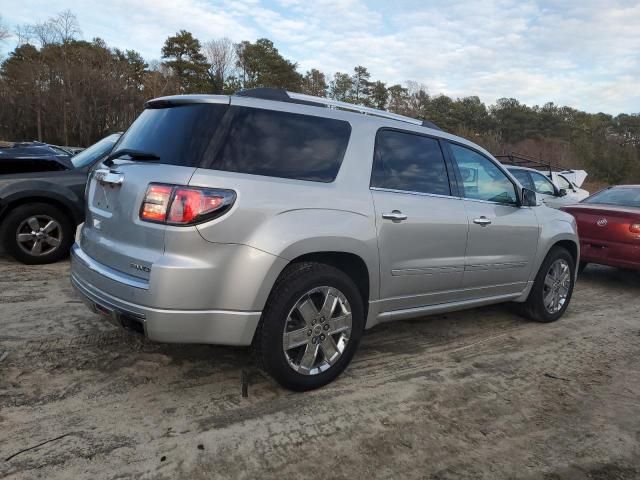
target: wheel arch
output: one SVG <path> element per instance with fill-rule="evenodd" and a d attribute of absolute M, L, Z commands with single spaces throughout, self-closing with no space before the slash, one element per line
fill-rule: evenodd
<path fill-rule="evenodd" d="M 370 295 L 370 273 L 365 261 L 359 256 L 354 253 L 337 251 L 320 251 L 303 254 L 291 260 L 287 266 L 295 263 L 310 262 L 326 264 L 331 266 L 341 271 L 351 278 L 358 289 L 360 293 L 363 305 L 366 320 L 367 311 Z"/>
<path fill-rule="evenodd" d="M 23 192 L 22 194 L 10 196 L 2 201 L 2 206 L 0 210 L 0 226 L 12 209 L 23 205 L 35 203 L 45 203 L 58 208 L 65 213 L 72 222 L 77 225 L 83 221 L 84 215 L 82 212 L 63 196 L 55 194 L 42 194 L 42 192 Z"/>
<path fill-rule="evenodd" d="M 577 268 L 579 261 L 579 246 L 575 241 L 567 239 L 563 239 L 556 242 L 552 245 L 550 249 L 556 247 L 561 247 L 567 250 L 571 255 L 574 261 L 575 266 Z"/>

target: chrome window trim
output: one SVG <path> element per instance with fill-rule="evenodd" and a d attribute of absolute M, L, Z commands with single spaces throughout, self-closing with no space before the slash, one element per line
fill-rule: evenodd
<path fill-rule="evenodd" d="M 378 191 L 392 193 L 405 194 L 421 196 L 440 198 L 450 199 L 463 200 L 463 198 L 458 196 L 437 194 L 422 192 L 403 190 L 393 189 L 381 187 L 377 187 L 369 186 L 370 190 L 374 191 Z"/>
<path fill-rule="evenodd" d="M 489 204 L 517 208 L 523 208 L 515 204 L 508 204 L 499 202 L 476 199 L 469 198 L 451 195 L 445 195 L 428 193 L 404 190 L 391 189 L 387 188 L 379 187 L 370 187 L 370 190 L 374 191 L 378 191 L 392 193 L 405 194 L 430 197 L 450 199 L 469 201 L 479 203 Z"/>
<path fill-rule="evenodd" d="M 523 208 L 517 204 L 513 204 L 498 202 L 471 198 L 461 197 L 463 200 L 468 201 L 472 201 L 472 202 L 489 204 L 517 208 Z"/>

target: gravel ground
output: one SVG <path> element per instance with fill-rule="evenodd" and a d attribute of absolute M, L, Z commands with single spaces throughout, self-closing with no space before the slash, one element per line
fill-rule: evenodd
<path fill-rule="evenodd" d="M 154 344 L 121 332 L 87 311 L 70 288 L 67 262 L 41 267 L 22 266 L 0 255 L 0 478 L 93 479 L 154 478 L 315 478 L 543 479 L 640 479 L 640 274 L 602 267 L 589 267 L 580 279 L 570 309 L 561 321 L 546 326 L 522 320 L 505 305 L 378 326 L 367 333 L 351 366 L 338 381 L 318 391 L 298 395 L 284 390 L 251 366 L 246 349 L 207 346 Z M 243 372 L 249 379 L 247 399 L 240 394 Z"/>

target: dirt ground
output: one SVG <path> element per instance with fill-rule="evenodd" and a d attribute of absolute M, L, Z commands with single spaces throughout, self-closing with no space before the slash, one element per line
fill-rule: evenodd
<path fill-rule="evenodd" d="M 89 312 L 73 293 L 68 278 L 69 262 L 41 267 L 22 266 L 0 255 L 0 478 L 89 479 L 160 478 L 253 478 L 356 479 L 361 478 L 490 479 L 640 479 L 640 274 L 602 267 L 589 267 L 580 279 L 569 312 L 557 323 L 545 325 L 523 321 L 505 305 L 378 326 L 367 333 L 351 366 L 337 382 L 317 391 L 298 395 L 284 390 L 251 367 L 246 349 L 149 343 L 114 328 Z M 249 377 L 248 398 L 241 395 L 243 369 Z"/>

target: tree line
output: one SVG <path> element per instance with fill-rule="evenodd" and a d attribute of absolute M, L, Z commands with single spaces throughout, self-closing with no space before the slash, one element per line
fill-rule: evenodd
<path fill-rule="evenodd" d="M 587 169 L 593 178 L 608 183 L 640 181 L 640 114 L 594 114 L 550 103 L 539 106 L 528 106 L 512 98 L 502 98 L 488 106 L 476 96 L 457 98 L 431 94 L 425 85 L 409 81 L 404 84 L 389 84 L 373 78 L 365 66 L 356 66 L 352 72 L 335 72 L 332 76 L 314 68 L 301 73 L 296 62 L 286 59 L 268 38 L 235 43 L 225 37 L 202 42 L 187 31 L 181 30 L 166 39 L 161 49 L 161 59 L 147 62 L 138 52 L 109 47 L 102 39 L 82 40 L 80 27 L 74 14 L 67 10 L 43 22 L 18 27 L 15 32 L 19 43 L 0 66 L 0 140 L 41 140 L 57 144 L 87 146 L 109 133 L 125 130 L 141 111 L 146 100 L 163 95 L 194 93 L 232 94 L 245 88 L 272 87 L 364 105 L 434 122 L 444 130 L 469 138 L 495 154 L 517 151 L 570 167 Z M 10 32 L 0 22 L 0 41 L 7 41 Z"/>

